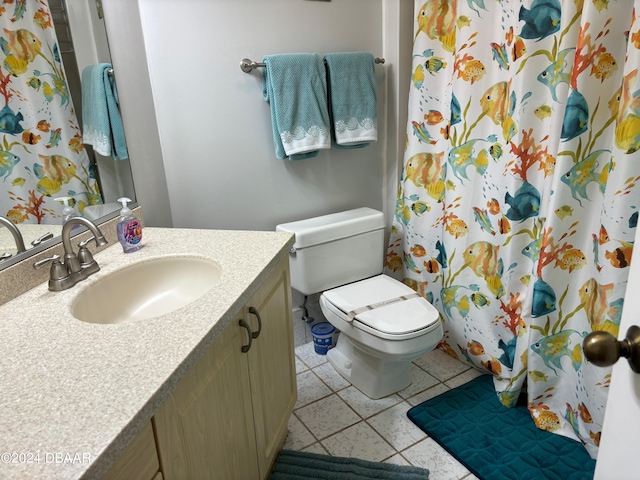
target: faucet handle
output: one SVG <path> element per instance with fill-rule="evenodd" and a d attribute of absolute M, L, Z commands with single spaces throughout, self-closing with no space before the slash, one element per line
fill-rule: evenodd
<path fill-rule="evenodd" d="M 49 232 L 48 232 L 43 235 L 32 241 L 31 244 L 33 247 L 37 246 L 43 242 L 52 238 L 53 238 L 53 233 Z"/>
<path fill-rule="evenodd" d="M 84 241 L 79 242 L 78 245 L 79 248 L 77 256 L 79 261 L 80 261 L 82 270 L 86 272 L 87 275 L 90 275 L 99 271 L 100 267 L 94 259 L 90 251 L 87 247 L 89 242 L 96 238 L 92 236 Z"/>
<path fill-rule="evenodd" d="M 50 263 L 51 264 L 50 271 L 50 277 L 48 282 L 49 290 L 52 291 L 60 291 L 71 287 L 75 283 L 69 276 L 67 269 L 60 260 L 60 256 L 56 254 L 51 257 L 38 261 L 33 264 L 34 269 L 39 269 Z"/>
<path fill-rule="evenodd" d="M 33 266 L 34 269 L 39 269 L 48 264 L 51 263 L 55 262 L 60 263 L 60 256 L 56 254 L 52 255 L 54 256 L 44 259 L 40 260 L 34 263 Z"/>
<path fill-rule="evenodd" d="M 78 243 L 78 247 L 81 249 L 85 247 L 93 240 L 95 240 L 95 236 L 91 236 L 85 240 Z"/>
<path fill-rule="evenodd" d="M 12 254 L 8 252 L 7 252 L 0 254 L 0 262 L 1 262 L 7 259 L 12 257 Z"/>
<path fill-rule="evenodd" d="M 68 271 L 60 261 L 60 256 L 55 253 L 52 257 L 48 258 L 38 261 L 33 264 L 34 269 L 39 269 L 51 263 L 50 274 L 50 279 L 57 280 L 68 277 Z"/>

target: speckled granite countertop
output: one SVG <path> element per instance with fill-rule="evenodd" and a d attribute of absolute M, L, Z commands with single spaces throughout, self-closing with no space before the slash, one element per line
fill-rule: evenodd
<path fill-rule="evenodd" d="M 56 479 L 99 478 L 109 468 L 225 326 L 229 323 L 294 242 L 289 233 L 145 228 L 143 246 L 140 251 L 124 255 L 119 243 L 95 255 L 102 270 L 68 291 L 49 293 L 46 284 L 41 284 L 0 307 L 0 479 Z M 168 315 L 135 323 L 112 325 L 89 324 L 75 319 L 70 312 L 70 305 L 83 288 L 99 278 L 124 266 L 156 257 L 191 254 L 212 259 L 222 267 L 222 281 L 197 301 Z M 32 460 L 40 451 L 40 462 Z M 27 457 L 11 456 L 13 452 Z M 22 463 L 31 457 L 32 463 Z"/>

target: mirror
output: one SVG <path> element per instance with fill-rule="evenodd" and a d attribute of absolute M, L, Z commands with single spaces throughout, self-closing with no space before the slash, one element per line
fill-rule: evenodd
<path fill-rule="evenodd" d="M 0 156 L 13 148 L 24 160 L 14 165 L 16 174 L 9 176 L 0 161 L 0 173 L 4 180 L 0 185 L 0 194 L 13 193 L 12 200 L 22 208 L 14 211 L 13 204 L 4 204 L 0 214 L 10 219 L 12 215 L 23 216 L 15 222 L 23 237 L 27 251 L 17 255 L 14 239 L 9 229 L 0 226 L 0 254 L 11 253 L 12 257 L 0 261 L 1 270 L 60 242 L 63 201 L 54 201 L 52 207 L 50 197 L 56 198 L 78 192 L 78 206 L 84 216 L 99 224 L 118 215 L 120 206 L 116 199 L 125 195 L 135 201 L 135 193 L 129 160 L 114 159 L 99 154 L 89 145 L 84 145 L 85 167 L 71 167 L 66 170 L 57 163 L 53 156 L 41 155 L 43 143 L 55 147 L 55 131 L 47 131 L 48 122 L 35 124 L 41 117 L 50 119 L 50 111 L 65 103 L 65 95 L 72 100 L 78 126 L 83 126 L 81 76 L 86 66 L 111 62 L 104 20 L 97 0 L 49 0 L 50 17 L 42 2 L 28 1 L 22 14 L 17 6 L 24 2 L 16 2 L 16 8 L 8 7 L 0 20 L 5 30 L 20 31 L 19 23 L 11 23 L 28 16 L 34 34 L 46 30 L 38 22 L 45 26 L 49 21 L 55 29 L 57 47 L 43 41 L 34 48 L 34 55 L 29 56 L 18 50 L 12 57 L 11 37 L 5 40 L 10 47 L 0 55 L 2 70 L 11 84 L 14 80 L 17 88 L 25 88 L 26 94 L 10 90 L 9 95 L 17 93 L 22 101 L 30 100 L 29 94 L 46 98 L 43 104 L 9 111 L 20 124 L 11 133 L 4 124 L 0 126 L 0 141 L 5 138 L 4 145 L 0 145 Z M 15 194 L 21 183 L 30 179 L 36 183 L 36 193 L 47 193 L 48 199 L 46 221 L 24 212 L 26 193 Z M 54 71 L 58 57 L 63 65 L 68 91 L 55 83 L 54 75 L 34 66 L 43 59 Z M 80 179 L 81 187 L 72 188 L 65 181 L 72 177 Z M 12 142 L 16 138 L 28 143 L 16 147 Z M 27 87 L 21 86 L 23 77 L 28 78 Z M 35 152 L 35 142 L 40 142 L 39 151 Z M 74 147 L 80 150 L 84 147 L 78 142 Z M 55 154 L 54 148 L 43 153 Z M 15 33 L 16 45 L 21 40 Z M 18 134 L 22 137 L 13 137 L 7 133 Z M 82 179 L 81 169 L 87 174 Z M 11 106 L 6 99 L 6 108 Z M 93 195 L 92 202 L 86 199 Z M 0 116 L 7 113 L 2 109 Z"/>

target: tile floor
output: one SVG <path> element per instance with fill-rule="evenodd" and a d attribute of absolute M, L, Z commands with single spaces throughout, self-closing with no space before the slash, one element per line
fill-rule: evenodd
<path fill-rule="evenodd" d="M 367 460 L 419 466 L 430 470 L 430 480 L 475 480 L 475 476 L 410 421 L 406 415 L 410 408 L 473 379 L 483 373 L 458 361 L 438 349 L 413 362 L 412 384 L 402 391 L 378 400 L 371 400 L 354 387 L 334 370 L 324 356 L 315 354 L 312 342 L 296 347 L 296 364 L 298 387 L 298 400 L 289 423 L 289 433 L 284 448 L 347 457 L 355 457 Z"/>

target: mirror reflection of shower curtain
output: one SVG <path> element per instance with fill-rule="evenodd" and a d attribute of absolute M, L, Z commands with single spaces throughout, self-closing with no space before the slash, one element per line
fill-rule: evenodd
<path fill-rule="evenodd" d="M 580 441 L 594 459 L 598 452 L 611 369 L 594 366 L 583 357 L 582 341 L 590 331 L 604 330 L 617 337 L 639 213 L 640 173 L 640 91 L 637 79 L 640 66 L 640 0 L 615 2 L 543 0 L 507 0 L 489 2 L 454 0 L 415 0 L 414 41 L 406 149 L 386 265 L 387 270 L 429 299 L 442 315 L 445 333 L 439 348 L 493 376 L 497 398 L 506 406 L 515 406 L 525 385 L 529 411 L 537 427 Z"/>
<path fill-rule="evenodd" d="M 90 161 L 82 141 L 81 129 L 75 112 L 63 64 L 60 45 L 54 28 L 51 11 L 46 3 L 35 0 L 26 0 L 8 4 L 0 15 L 0 24 L 3 28 L 0 37 L 0 98 L 5 102 L 0 112 L 0 176 L 5 187 L 0 193 L 0 214 L 17 223 L 60 223 L 62 203 L 55 198 L 70 197 L 78 212 L 82 212 L 86 206 L 102 203 L 99 186 L 92 172 Z M 61 44 L 68 44 L 62 39 Z"/>

